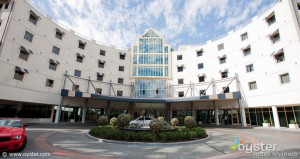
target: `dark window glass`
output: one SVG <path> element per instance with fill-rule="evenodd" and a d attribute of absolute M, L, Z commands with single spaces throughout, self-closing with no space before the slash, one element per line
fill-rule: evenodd
<path fill-rule="evenodd" d="M 179 72 L 183 72 L 183 67 L 177 67 L 177 71 Z"/>
<path fill-rule="evenodd" d="M 198 64 L 198 69 L 203 69 L 204 68 L 204 64 L 203 63 L 199 63 L 201 64 Z"/>
<path fill-rule="evenodd" d="M 20 51 L 19 58 L 24 60 L 27 61 L 29 56 L 29 53 L 25 52 L 27 51 L 21 50 Z"/>
<path fill-rule="evenodd" d="M 200 90 L 200 96 L 206 95 L 206 90 Z"/>
<path fill-rule="evenodd" d="M 81 75 L 81 71 L 79 70 L 75 70 L 74 75 L 75 76 L 80 77 Z"/>
<path fill-rule="evenodd" d="M 33 38 L 33 34 L 29 33 L 30 32 L 25 31 L 24 39 L 28 40 L 28 41 L 32 42 Z"/>
<path fill-rule="evenodd" d="M 248 49 L 244 49 L 243 52 L 244 56 L 247 56 L 251 54 L 251 48 L 246 48 Z"/>
<path fill-rule="evenodd" d="M 31 14 L 30 13 L 29 20 L 29 21 L 36 25 L 37 23 L 37 19 L 38 21 L 37 17 Z"/>
<path fill-rule="evenodd" d="M 16 71 L 15 70 L 14 79 L 22 81 L 24 76 L 24 72 L 20 72 Z"/>
<path fill-rule="evenodd" d="M 184 97 L 184 93 L 185 92 L 182 91 L 178 92 L 178 97 Z"/>
<path fill-rule="evenodd" d="M 199 76 L 199 82 L 204 82 L 205 80 L 205 76 Z"/>
<path fill-rule="evenodd" d="M 276 55 L 275 56 L 276 62 L 279 63 L 284 61 L 285 59 L 284 53 L 282 53 L 284 52 L 280 53 Z"/>
<path fill-rule="evenodd" d="M 247 73 L 248 72 L 253 72 L 254 71 L 254 67 L 253 64 L 250 64 L 246 66 Z"/>
<path fill-rule="evenodd" d="M 62 40 L 62 38 L 63 34 L 60 32 L 56 31 L 55 37 L 61 40 Z"/>
<path fill-rule="evenodd" d="M 123 84 L 124 79 L 122 78 L 118 78 L 118 82 L 119 84 Z"/>
<path fill-rule="evenodd" d="M 224 48 L 224 44 L 223 43 L 218 45 L 218 50 L 223 50 Z"/>
<path fill-rule="evenodd" d="M 125 60 L 125 55 L 123 54 L 121 54 L 120 57 L 121 60 Z"/>
<path fill-rule="evenodd" d="M 79 85 L 77 85 L 73 84 L 72 90 L 75 91 L 81 91 L 79 89 Z"/>
<path fill-rule="evenodd" d="M 203 52 L 204 51 L 200 50 L 195 53 L 197 53 L 197 57 L 202 56 L 203 56 Z"/>
<path fill-rule="evenodd" d="M 76 61 L 82 63 L 83 61 L 83 56 L 81 56 L 77 55 L 77 57 Z"/>
<path fill-rule="evenodd" d="M 282 84 L 289 83 L 290 82 L 290 78 L 288 73 L 287 73 L 280 75 L 280 80 Z"/>
<path fill-rule="evenodd" d="M 49 87 L 53 87 L 54 83 L 54 80 L 50 79 L 47 79 L 46 82 L 46 86 Z"/>
<path fill-rule="evenodd" d="M 178 84 L 184 84 L 184 79 L 178 79 Z"/>
<path fill-rule="evenodd" d="M 124 71 L 124 66 L 119 66 L 119 71 Z"/>
<path fill-rule="evenodd" d="M 229 93 L 230 91 L 229 92 L 229 87 L 225 87 L 227 88 L 223 87 L 223 92 L 225 93 Z"/>
<path fill-rule="evenodd" d="M 49 64 L 49 69 L 54 70 L 55 71 L 57 67 L 57 64 L 55 62 L 51 62 L 51 60 Z"/>
<path fill-rule="evenodd" d="M 222 64 L 226 63 L 226 57 L 223 57 L 219 58 L 219 63 Z"/>
<path fill-rule="evenodd" d="M 104 50 L 100 50 L 100 55 L 105 56 L 106 51 Z"/>
<path fill-rule="evenodd" d="M 55 46 L 53 46 L 52 53 L 59 54 L 60 50 L 61 49 Z"/>
<path fill-rule="evenodd" d="M 280 36 L 279 33 L 274 34 L 276 35 L 271 36 L 272 43 L 275 43 L 279 41 L 280 40 Z"/>
<path fill-rule="evenodd" d="M 102 91 L 102 89 L 100 88 L 96 88 L 95 90 L 95 94 L 101 95 Z"/>
<path fill-rule="evenodd" d="M 273 15 L 267 19 L 267 23 L 270 25 L 271 25 L 276 22 L 276 20 L 275 15 Z"/>
<path fill-rule="evenodd" d="M 97 75 L 97 80 L 99 81 L 103 81 L 103 76 L 101 75 Z"/>
<path fill-rule="evenodd" d="M 243 41 L 247 39 L 248 39 L 248 35 L 247 32 L 241 35 L 241 40 Z"/>
<path fill-rule="evenodd" d="M 123 91 L 119 91 L 118 89 L 117 94 L 117 96 L 123 96 Z"/>
<path fill-rule="evenodd" d="M 228 76 L 228 72 L 226 70 L 225 72 L 221 72 L 221 77 L 223 78 L 227 78 Z"/>
<path fill-rule="evenodd" d="M 84 49 L 85 48 L 85 44 L 81 42 L 79 42 L 79 46 L 77 46 L 81 49 Z"/>
<path fill-rule="evenodd" d="M 182 60 L 182 55 L 177 55 L 177 60 Z"/>
<path fill-rule="evenodd" d="M 254 82 L 249 82 L 249 89 L 252 90 L 257 89 L 257 86 L 256 81 L 252 81 Z"/>
<path fill-rule="evenodd" d="M 104 64 L 106 63 L 102 62 L 99 61 L 98 63 L 98 67 L 103 68 L 104 68 Z"/>

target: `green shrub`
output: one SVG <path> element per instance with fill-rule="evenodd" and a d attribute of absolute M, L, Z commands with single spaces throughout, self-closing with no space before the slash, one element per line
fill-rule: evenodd
<path fill-rule="evenodd" d="M 131 116 L 132 115 L 123 113 L 121 114 L 117 117 L 117 125 L 120 129 L 121 128 L 128 126 L 131 119 Z"/>
<path fill-rule="evenodd" d="M 115 129 L 113 126 L 107 125 L 108 126 L 104 126 L 94 127 L 92 128 L 89 133 L 93 136 L 101 138 L 115 140 L 132 141 L 149 142 L 162 141 L 167 142 L 172 141 L 179 141 L 192 140 L 206 137 L 207 135 L 205 129 L 201 128 L 196 128 L 192 130 L 190 130 L 186 128 L 178 129 L 175 131 L 163 131 L 159 134 L 158 138 L 156 133 L 152 131 L 135 131 Z"/>
<path fill-rule="evenodd" d="M 269 121 L 267 120 L 263 120 L 264 123 L 269 123 Z"/>
<path fill-rule="evenodd" d="M 98 123 L 103 126 L 103 125 L 107 125 L 108 123 L 108 117 L 103 115 L 98 118 Z"/>
<path fill-rule="evenodd" d="M 158 131 L 159 132 L 163 127 L 163 122 L 162 121 L 155 118 L 150 122 L 149 126 L 150 128 L 150 129 L 154 131 Z"/>
<path fill-rule="evenodd" d="M 118 118 L 114 117 L 110 119 L 110 125 L 115 126 L 117 125 L 117 119 Z"/>
<path fill-rule="evenodd" d="M 295 120 L 290 120 L 290 124 L 296 124 Z"/>
<path fill-rule="evenodd" d="M 196 121 L 194 117 L 190 116 L 186 116 L 184 120 L 184 123 L 186 127 L 190 129 L 190 130 L 196 126 Z"/>
<path fill-rule="evenodd" d="M 176 118 L 172 118 L 171 121 L 171 125 L 173 126 L 177 126 L 179 124 L 179 120 Z"/>
<path fill-rule="evenodd" d="M 165 118 L 161 116 L 157 118 L 157 119 L 161 121 L 165 121 Z"/>

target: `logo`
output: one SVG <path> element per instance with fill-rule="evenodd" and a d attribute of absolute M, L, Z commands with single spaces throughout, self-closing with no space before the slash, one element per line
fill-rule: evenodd
<path fill-rule="evenodd" d="M 237 137 L 235 137 L 234 142 L 235 143 L 230 146 L 231 151 L 232 150 L 237 150 L 240 144 L 244 144 L 245 142 L 245 140 L 241 139 L 240 139 Z"/>
<path fill-rule="evenodd" d="M 7 152 L 3 152 L 2 155 L 3 157 L 7 157 Z"/>

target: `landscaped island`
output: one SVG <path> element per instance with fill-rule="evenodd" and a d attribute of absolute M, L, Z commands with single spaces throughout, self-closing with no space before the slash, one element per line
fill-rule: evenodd
<path fill-rule="evenodd" d="M 201 139 L 207 137 L 206 131 L 204 128 L 196 127 L 196 122 L 194 118 L 189 116 L 185 118 L 185 126 L 176 126 L 178 123 L 178 119 L 174 118 L 171 121 L 172 126 L 166 124 L 166 121 L 162 118 L 154 119 L 150 122 L 149 126 L 149 130 L 137 129 L 136 125 L 128 125 L 131 119 L 130 115 L 126 114 L 121 114 L 116 118 L 112 118 L 110 121 L 110 126 L 108 123 L 108 119 L 104 119 L 107 117 L 102 116 L 98 119 L 101 126 L 94 127 L 90 130 L 89 134 L 95 137 L 104 139 L 115 140 L 127 141 L 142 142 L 169 142 L 188 141 Z"/>

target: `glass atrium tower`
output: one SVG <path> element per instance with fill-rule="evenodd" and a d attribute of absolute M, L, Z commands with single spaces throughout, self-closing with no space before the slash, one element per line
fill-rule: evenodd
<path fill-rule="evenodd" d="M 142 35 L 138 38 L 138 42 L 133 45 L 131 51 L 132 56 L 131 65 L 131 78 L 135 78 L 135 97 L 142 98 L 162 98 L 167 97 L 167 82 L 171 77 L 171 49 L 169 45 L 164 43 L 164 39 L 162 37 L 158 32 L 153 29 L 149 29 Z"/>

